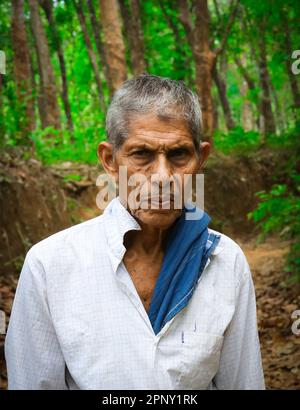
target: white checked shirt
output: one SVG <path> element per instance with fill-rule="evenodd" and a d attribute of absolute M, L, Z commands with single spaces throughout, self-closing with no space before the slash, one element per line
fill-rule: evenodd
<path fill-rule="evenodd" d="M 37 243 L 27 253 L 20 277 L 6 339 L 5 350 L 8 372 L 9 389 L 223 389 L 265 389 L 257 329 L 255 295 L 249 266 L 241 249 L 234 241 L 222 234 L 219 244 L 208 261 L 189 303 L 155 335 L 147 314 L 129 274 L 122 261 L 126 249 L 123 244 L 123 236 L 129 230 L 142 228 L 116 198 L 107 207 L 102 215 L 59 232 Z"/>

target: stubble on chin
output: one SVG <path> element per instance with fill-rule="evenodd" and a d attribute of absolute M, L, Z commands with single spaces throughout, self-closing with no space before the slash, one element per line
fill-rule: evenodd
<path fill-rule="evenodd" d="M 180 216 L 182 212 L 182 209 L 167 210 L 163 210 L 163 212 L 159 212 L 159 210 L 153 210 L 149 209 L 147 210 L 139 209 L 130 211 L 133 217 L 135 217 L 139 223 L 139 221 L 143 223 L 152 225 L 154 227 L 165 229 L 169 228 Z"/>

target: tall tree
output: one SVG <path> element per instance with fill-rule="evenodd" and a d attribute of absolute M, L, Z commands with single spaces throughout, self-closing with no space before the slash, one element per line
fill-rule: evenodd
<path fill-rule="evenodd" d="M 103 29 L 105 53 L 106 55 L 106 60 L 108 64 L 108 84 L 111 96 L 127 78 L 127 71 L 125 55 L 125 48 L 124 41 L 122 36 L 121 23 L 118 4 L 117 0 L 99 0 L 101 15 L 101 20 Z"/>
<path fill-rule="evenodd" d="M 32 30 L 35 41 L 37 53 L 40 78 L 40 88 L 41 110 L 40 109 L 41 120 L 43 128 L 50 126 L 60 130 L 60 112 L 57 99 L 55 79 L 50 56 L 49 46 L 45 32 L 39 12 L 39 8 L 37 0 L 29 0 L 30 17 Z"/>
<path fill-rule="evenodd" d="M 101 36 L 102 28 L 101 23 L 97 17 L 96 14 L 95 8 L 93 2 L 93 0 L 87 0 L 87 4 L 89 12 L 90 19 L 91 25 L 93 32 L 94 37 L 101 64 L 102 64 L 104 74 L 107 84 L 108 82 L 108 77 L 109 79 L 108 70 L 108 66 L 104 49 L 104 45 Z"/>
<path fill-rule="evenodd" d="M 249 131 L 255 128 L 259 129 L 259 117 L 258 113 L 260 108 L 256 103 L 254 108 L 253 105 L 253 101 L 250 101 L 249 96 L 249 91 L 252 92 L 255 90 L 255 83 L 247 68 L 246 63 L 246 55 L 242 53 L 240 57 L 236 56 L 234 58 L 235 63 L 238 69 L 238 72 L 242 75 L 242 80 L 239 85 L 240 92 L 243 98 L 241 110 L 241 119 L 243 128 L 245 131 Z M 252 109 L 255 108 L 255 110 Z"/>
<path fill-rule="evenodd" d="M 284 44 L 286 57 L 285 62 L 289 80 L 291 90 L 293 99 L 294 107 L 299 109 L 300 105 L 300 95 L 298 83 L 296 77 L 291 70 L 291 66 L 290 59 L 292 55 L 293 50 L 290 31 L 288 20 L 286 15 L 287 11 L 284 7 L 281 11 L 281 17 L 284 33 Z"/>
<path fill-rule="evenodd" d="M 57 52 L 59 61 L 61 76 L 62 84 L 62 88 L 61 95 L 67 120 L 68 128 L 72 136 L 74 129 L 69 99 L 68 86 L 65 61 L 61 40 L 58 32 L 55 19 L 53 13 L 53 4 L 52 0 L 39 0 L 39 1 L 45 12 L 49 25 L 51 32 L 54 45 Z"/>
<path fill-rule="evenodd" d="M 254 117 L 251 105 L 251 103 L 248 98 L 248 85 L 247 83 L 243 78 L 240 85 L 240 92 L 243 98 L 243 100 L 241 110 L 241 118 L 242 126 L 245 131 L 249 131 L 254 129 L 255 121 L 254 122 Z"/>
<path fill-rule="evenodd" d="M 4 145 L 5 136 L 6 128 L 5 130 L 5 125 L 3 109 L 3 74 L 0 73 L 0 148 L 3 144 Z"/>
<path fill-rule="evenodd" d="M 186 38 L 180 34 L 180 27 L 178 24 L 178 17 L 179 11 L 176 3 L 172 0 L 159 0 L 159 4 L 162 11 L 164 17 L 169 27 L 173 34 L 174 38 L 174 50 L 173 54 L 174 68 L 174 74 L 176 74 L 177 79 L 184 80 L 189 87 L 193 87 L 194 81 L 191 74 L 193 62 L 193 58 L 188 51 L 186 44 Z"/>
<path fill-rule="evenodd" d="M 12 41 L 14 65 L 14 73 L 17 89 L 18 103 L 18 116 L 22 142 L 29 143 L 28 133 L 34 129 L 34 103 L 30 79 L 31 68 L 30 63 L 29 53 L 24 14 L 24 4 L 23 0 L 12 0 Z"/>
<path fill-rule="evenodd" d="M 82 0 L 73 0 L 73 3 L 76 9 L 76 10 L 82 31 L 83 32 L 88 54 L 95 78 L 97 87 L 100 104 L 102 110 L 105 111 L 105 104 L 102 84 L 101 75 L 97 61 L 96 55 L 94 51 L 88 30 L 85 16 L 83 8 Z"/>
<path fill-rule="evenodd" d="M 223 111 L 225 119 L 226 126 L 228 130 L 229 130 L 235 127 L 235 123 L 233 118 L 229 101 L 227 97 L 226 70 L 227 72 L 227 60 L 224 52 L 220 59 L 216 63 L 213 68 L 213 79 L 217 88 L 219 97 Z M 219 7 L 217 1 L 218 0 L 214 0 L 214 5 L 217 18 L 218 22 L 218 28 L 220 32 L 222 28 L 222 23 L 220 15 Z"/>
<path fill-rule="evenodd" d="M 227 129 L 229 130 L 235 127 L 235 122 L 234 122 L 229 101 L 227 97 L 227 89 L 226 82 L 220 73 L 216 63 L 215 65 L 212 74 L 213 74 L 213 78 L 217 88 L 219 97 L 223 111 L 226 125 Z"/>
<path fill-rule="evenodd" d="M 144 50 L 144 42 L 141 21 L 140 0 L 129 0 L 127 8 L 126 0 L 119 0 L 120 8 L 127 40 L 128 42 L 131 61 L 132 70 L 135 75 L 139 74 L 145 71 L 146 63 L 145 65 Z"/>
<path fill-rule="evenodd" d="M 271 82 L 268 68 L 267 59 L 267 53 L 264 35 L 264 31 L 263 22 L 258 23 L 259 36 L 258 43 L 259 56 L 258 57 L 258 62 L 260 77 L 260 83 L 262 91 L 261 102 L 261 110 L 263 118 L 263 133 L 265 137 L 268 134 L 276 132 L 276 128 L 274 115 L 272 110 L 270 82 Z"/>
<path fill-rule="evenodd" d="M 256 85 L 254 80 L 250 74 L 246 66 L 246 56 L 242 53 L 241 57 L 237 56 L 234 56 L 234 60 L 239 72 L 243 78 L 243 82 L 240 86 L 241 93 L 244 98 L 243 102 L 242 113 L 242 122 L 244 130 L 248 130 L 252 129 L 250 124 L 255 124 L 258 130 L 260 126 L 260 105 L 259 101 L 254 101 L 256 112 L 254 113 L 251 109 L 251 103 L 247 97 L 248 91 L 253 92 L 255 91 Z M 249 115 L 249 122 L 247 119 L 247 115 Z"/>
<path fill-rule="evenodd" d="M 229 33 L 237 13 L 237 7 L 239 0 L 235 1 L 231 0 L 231 10 L 227 24 L 224 30 L 224 34 L 219 47 L 213 51 L 210 45 L 209 22 L 210 19 L 207 0 L 193 0 L 192 3 L 195 14 L 195 24 L 193 24 L 190 13 L 188 0 L 178 0 L 180 11 L 180 20 L 185 29 L 188 41 L 194 57 L 196 73 L 196 87 L 200 100 L 202 111 L 202 121 L 204 136 L 207 139 L 212 139 L 214 127 L 214 118 L 213 101 L 211 91 L 213 70 L 215 66 L 217 57 L 222 53 L 225 47 Z"/>
<path fill-rule="evenodd" d="M 242 76 L 247 84 L 247 85 L 250 90 L 254 90 L 255 88 L 255 83 L 251 76 L 250 75 L 239 57 L 235 56 L 234 59 L 235 62 Z"/>
<path fill-rule="evenodd" d="M 256 11 L 251 10 L 252 14 L 248 11 L 250 10 L 245 7 L 240 9 L 243 11 L 242 20 L 242 26 L 246 35 L 251 52 L 252 57 L 257 64 L 259 76 L 259 81 L 261 92 L 259 105 L 260 121 L 260 126 L 263 137 L 265 138 L 267 134 L 276 132 L 276 124 L 272 108 L 271 93 L 271 81 L 268 67 L 266 43 L 265 38 L 265 34 L 266 16 L 261 17 Z"/>

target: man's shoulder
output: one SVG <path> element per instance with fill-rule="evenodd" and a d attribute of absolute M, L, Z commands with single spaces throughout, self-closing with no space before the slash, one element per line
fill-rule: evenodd
<path fill-rule="evenodd" d="M 243 250 L 239 244 L 234 240 L 225 234 L 217 231 L 213 229 L 208 228 L 209 233 L 212 233 L 221 237 L 220 238 L 218 245 L 212 254 L 215 260 L 215 265 L 221 268 L 222 272 L 231 273 L 235 275 L 235 279 L 238 283 L 243 278 L 250 277 L 251 273 L 249 265 L 245 254 Z"/>
<path fill-rule="evenodd" d="M 100 232 L 102 224 L 103 218 L 103 214 L 64 229 L 52 234 L 33 245 L 29 250 L 28 253 L 29 256 L 35 256 L 39 258 L 45 255 L 51 255 L 52 252 L 56 253 L 57 251 L 61 254 L 66 250 L 73 246 L 82 246 L 87 245 L 89 241 L 94 241 L 93 236 L 97 232 L 101 238 Z"/>
<path fill-rule="evenodd" d="M 218 248 L 223 251 L 223 250 L 227 251 L 228 250 L 238 253 L 242 252 L 243 253 L 242 249 L 238 243 L 230 237 L 223 233 L 213 229 L 209 228 L 208 227 L 208 232 L 215 235 L 220 237 L 217 248 Z"/>

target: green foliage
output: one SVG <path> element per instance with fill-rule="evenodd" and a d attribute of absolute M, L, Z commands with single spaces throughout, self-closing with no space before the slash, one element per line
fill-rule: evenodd
<path fill-rule="evenodd" d="M 69 174 L 67 175 L 63 178 L 65 182 L 72 181 L 80 181 L 81 179 L 81 175 L 77 174 Z"/>
<path fill-rule="evenodd" d="M 271 134 L 267 136 L 266 141 L 267 145 L 271 148 L 281 148 L 283 147 L 292 149 L 292 152 L 296 153 L 299 149 L 300 126 L 300 121 L 297 121 L 295 127 L 291 128 L 285 132 L 277 135 Z M 291 167 L 295 166 L 295 164 L 296 158 L 294 160 L 289 163 L 293 166 Z M 299 117 L 297 118 L 300 118 L 300 114 Z"/>
<path fill-rule="evenodd" d="M 260 142 L 260 134 L 256 131 L 244 131 L 241 126 L 236 126 L 235 128 L 226 133 L 219 130 L 215 132 L 214 139 L 215 148 L 220 151 L 226 154 L 235 152 L 237 153 L 248 152 L 258 147 Z"/>
<path fill-rule="evenodd" d="M 147 71 L 157 75 L 169 77 L 178 80 L 183 80 L 190 84 L 194 73 L 194 66 L 192 62 L 192 56 L 191 51 L 187 43 L 184 28 L 179 24 L 178 11 L 173 1 L 166 0 L 159 2 L 152 0 L 145 2 L 141 2 L 142 10 L 142 19 L 147 65 Z M 171 23 L 176 31 L 176 36 L 170 25 Z"/>
<path fill-rule="evenodd" d="M 59 131 L 49 127 L 42 130 L 38 130 L 32 133 L 31 138 L 35 145 L 37 158 L 39 158 L 44 164 L 50 164 L 68 161 L 80 162 L 92 164 L 96 164 L 98 162 L 97 155 L 97 149 L 99 142 L 105 140 L 105 131 L 102 126 L 85 128 L 83 131 L 77 130 L 75 131 L 73 141 L 72 137 L 68 131 Z"/>
<path fill-rule="evenodd" d="M 281 134 L 271 134 L 267 135 L 265 141 L 263 141 L 259 132 L 254 130 L 249 131 L 245 131 L 241 126 L 237 126 L 231 130 L 226 132 L 217 129 L 214 134 L 214 145 L 217 150 L 227 154 L 235 153 L 240 154 L 246 154 L 254 151 L 263 145 L 272 149 L 291 149 L 294 154 L 297 150 L 299 145 L 300 127 L 300 122 L 297 122 L 295 126 Z M 296 157 L 289 163 L 291 170 L 295 165 Z"/>
<path fill-rule="evenodd" d="M 269 192 L 263 191 L 258 192 L 257 195 L 260 201 L 256 209 L 247 215 L 248 217 L 258 224 L 262 232 L 261 236 L 262 240 L 267 234 L 274 233 L 278 233 L 283 237 L 292 241 L 291 247 L 287 259 L 286 271 L 291 273 L 291 282 L 300 282 L 300 199 L 300 174 L 293 174 L 292 179 L 294 184 L 293 189 L 285 184 L 275 184 Z"/>
<path fill-rule="evenodd" d="M 300 142 L 299 138 L 300 132 L 300 123 L 298 122 L 295 128 L 284 134 L 279 136 L 273 135 L 268 136 L 267 140 L 268 146 L 278 149 L 286 149 L 289 154 L 289 161 L 280 167 L 281 171 L 287 175 L 286 182 L 274 184 L 268 192 L 262 190 L 256 194 L 259 198 L 259 202 L 257 208 L 248 214 L 249 218 L 256 222 L 261 231 L 260 239 L 264 239 L 268 234 L 277 233 L 283 238 L 291 240 L 291 246 L 286 262 L 286 271 L 291 274 L 290 279 L 291 282 L 300 282 L 300 185 L 299 162 Z"/>
<path fill-rule="evenodd" d="M 226 81 L 228 98 L 235 123 L 240 125 L 245 98 L 249 103 L 254 118 L 252 131 L 244 132 L 241 125 L 226 133 L 224 116 L 214 83 L 213 92 L 219 116 L 219 128 L 216 132 L 215 143 L 217 148 L 224 152 L 252 150 L 258 146 L 260 139 L 257 130 L 258 111 L 261 97 L 257 56 L 259 32 L 258 28 L 263 18 L 268 65 L 272 84 L 276 94 L 278 107 L 275 107 L 274 92 L 271 97 L 274 113 L 275 108 L 281 112 L 282 119 L 276 117 L 280 131 L 285 130 L 284 137 L 289 132 L 288 128 L 294 125 L 296 116 L 286 67 L 287 55 L 285 47 L 285 34 L 282 28 L 282 13 L 285 13 L 290 29 L 291 45 L 293 49 L 298 48 L 300 39 L 297 20 L 300 10 L 299 3 L 288 0 L 283 3 L 278 0 L 267 0 L 263 2 L 252 0 L 243 0 L 239 11 L 231 28 L 223 54 L 218 58 L 226 64 L 220 64 L 219 71 Z M 39 120 L 38 101 L 40 82 L 37 57 L 30 26 L 30 17 L 28 2 L 24 2 L 25 10 L 25 18 L 33 75 L 31 81 L 34 85 L 36 130 L 30 138 L 36 142 L 38 156 L 47 163 L 65 160 L 79 160 L 93 163 L 95 159 L 95 148 L 98 142 L 104 139 L 104 128 L 105 114 L 100 107 L 98 93 L 84 38 L 73 3 L 59 0 L 52 3 L 57 32 L 62 45 L 65 62 L 71 111 L 74 128 L 74 141 L 71 145 L 71 137 L 67 131 L 67 121 L 61 96 L 61 75 L 56 46 L 43 9 L 39 9 L 50 47 L 51 59 L 55 75 L 58 98 L 61 111 L 62 130 L 59 134 L 52 132 L 54 142 L 46 138 L 49 130 L 43 130 Z M 191 88 L 195 89 L 195 63 L 180 16 L 179 4 L 171 0 L 141 2 L 141 19 L 147 67 L 148 72 L 185 81 Z M 3 90 L 0 102 L 0 145 L 23 145 L 24 141 L 20 131 L 25 111 L 18 101 L 15 81 L 11 29 L 11 14 L 12 8 L 10 0 L 2 0 L 0 18 L 0 49 L 5 51 L 7 59 L 7 73 L 3 78 Z M 227 1 L 221 0 L 217 2 L 209 2 L 210 20 L 210 39 L 211 49 L 216 49 L 221 43 L 230 14 L 230 7 Z M 104 69 L 99 58 L 86 5 L 83 1 L 90 39 L 95 52 L 103 80 L 104 98 L 107 106 L 109 102 L 109 94 L 104 74 Z M 245 96 L 241 90 L 244 80 L 235 62 L 236 56 L 240 59 L 248 75 L 253 80 L 254 88 L 247 91 Z M 272 146 L 281 144 L 278 136 L 271 136 L 267 141 Z M 195 7 L 189 1 L 191 24 L 195 23 Z M 101 21 L 98 0 L 93 0 L 96 16 Z"/>

